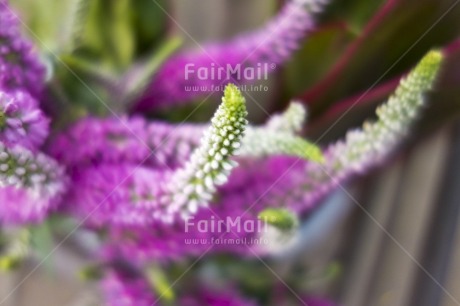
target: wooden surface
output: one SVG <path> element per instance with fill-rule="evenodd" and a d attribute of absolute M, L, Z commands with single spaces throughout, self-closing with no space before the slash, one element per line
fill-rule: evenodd
<path fill-rule="evenodd" d="M 364 209 L 359 209 L 356 224 L 351 230 L 349 238 L 351 247 L 346 252 L 345 273 L 341 283 L 339 296 L 344 305 L 350 306 L 421 305 L 414 296 L 418 294 L 420 277 L 424 276 L 426 282 L 442 290 L 442 282 L 435 280 L 425 266 L 424 255 L 427 238 L 433 235 L 430 231 L 432 218 L 441 204 L 437 200 L 441 182 L 446 170 L 446 163 L 451 147 L 452 134 L 450 128 L 432 136 L 416 147 L 406 156 L 400 158 L 392 165 L 383 171 L 370 183 L 368 195 L 360 200 Z M 436 240 L 442 238 L 434 234 Z M 429 305 L 440 305 L 439 302 Z"/>

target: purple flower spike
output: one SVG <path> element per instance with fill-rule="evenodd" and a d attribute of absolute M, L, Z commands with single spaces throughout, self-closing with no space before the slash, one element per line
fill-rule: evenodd
<path fill-rule="evenodd" d="M 160 210 L 160 198 L 164 195 L 165 183 L 168 179 L 169 172 L 158 171 L 143 167 L 137 167 L 128 165 L 124 166 L 110 164 L 90 167 L 73 175 L 73 186 L 66 199 L 67 206 L 75 216 L 85 219 L 87 223 L 97 227 L 108 224 L 121 225 L 152 224 L 155 220 L 153 215 L 155 211 Z"/>
<path fill-rule="evenodd" d="M 12 11 L 6 0 L 0 0 L 0 87 L 9 90 L 24 89 L 35 96 L 39 95 L 43 87 L 45 76 L 45 69 L 34 50 L 33 44 L 21 34 L 20 23 L 18 16 Z"/>
<path fill-rule="evenodd" d="M 31 150 L 35 150 L 42 145 L 49 132 L 49 121 L 38 107 L 38 103 L 34 98 L 24 91 L 16 91 L 13 93 L 0 92 L 0 141 L 9 146 L 20 145 Z"/>
<path fill-rule="evenodd" d="M 58 135 L 52 142 L 49 149 L 51 155 L 70 168 L 82 167 L 104 163 L 138 164 L 142 162 L 146 166 L 167 170 L 174 169 L 182 165 L 189 157 L 191 153 L 199 144 L 200 138 L 206 127 L 201 125 L 185 124 L 177 126 L 161 122 L 147 123 L 142 117 L 128 119 L 124 118 L 119 119 L 115 118 L 85 118 L 75 124 L 66 131 Z M 80 144 L 85 141 L 85 147 Z"/>
<path fill-rule="evenodd" d="M 64 169 L 59 166 L 55 161 L 40 153 L 34 154 L 23 147 L 17 146 L 11 149 L 0 142 L 0 223 L 14 224 L 31 223 L 41 222 L 47 215 L 49 211 L 53 209 L 58 205 L 67 186 L 67 181 L 64 175 Z"/>
<path fill-rule="evenodd" d="M 251 33 L 246 34 L 224 43 L 207 45 L 203 50 L 196 50 L 186 51 L 170 58 L 158 73 L 143 98 L 135 107 L 135 111 L 145 111 L 163 107 L 181 104 L 210 92 L 217 91 L 218 87 L 231 82 L 239 84 L 253 82 L 256 78 L 244 77 L 244 73 L 234 73 L 230 71 L 240 66 L 241 70 L 253 69 L 263 78 L 277 66 L 287 61 L 298 48 L 302 40 L 314 27 L 314 14 L 322 10 L 322 6 L 328 1 L 322 0 L 293 0 L 288 2 L 279 14 L 269 23 L 264 27 Z M 198 70 L 207 72 L 209 77 L 200 77 Z"/>

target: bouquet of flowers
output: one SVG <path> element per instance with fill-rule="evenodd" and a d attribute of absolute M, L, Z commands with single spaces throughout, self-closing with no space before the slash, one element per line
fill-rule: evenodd
<path fill-rule="evenodd" d="M 213 42 L 196 49 L 180 49 L 177 37 L 163 34 L 167 26 L 163 19 L 141 19 L 143 1 L 64 1 L 58 6 L 70 26 L 61 28 L 64 38 L 51 43 L 37 34 L 44 23 L 43 10 L 31 10 L 26 19 L 7 0 L 0 0 L 0 269 L 13 270 L 27 258 L 34 257 L 41 264 L 65 242 L 82 233 L 92 238 L 78 242 L 92 262 L 82 275 L 99 284 L 105 305 L 301 305 L 317 306 L 336 305 L 331 301 L 315 297 L 315 292 L 297 293 L 295 282 L 284 282 L 269 266 L 270 259 L 299 243 L 300 228 L 325 198 L 355 177 L 383 164 L 404 141 L 430 100 L 426 95 L 434 89 L 444 61 L 456 46 L 428 51 L 409 72 L 386 89 L 387 100 L 378 107 L 375 116 L 358 128 L 351 128 L 342 138 L 324 141 L 317 132 L 326 133 L 336 124 L 327 120 L 313 127 L 310 140 L 305 137 L 307 103 L 312 102 L 312 115 L 317 116 L 319 107 L 324 107 L 327 119 L 340 120 L 341 112 L 321 101 L 326 94 L 318 95 L 319 85 L 303 95 L 291 95 L 283 111 L 275 111 L 262 123 L 249 123 L 247 105 L 253 98 L 248 88 L 260 80 L 274 78 L 276 67 L 290 66 L 292 76 L 298 72 L 292 65 L 307 40 L 317 35 L 322 13 L 327 10 L 328 0 L 287 0 L 274 18 L 258 29 L 223 42 Z M 198 100 L 215 113 L 200 123 L 189 121 L 186 113 Z M 55 246 L 41 258 L 36 253 L 44 227 Z M 157 13 L 166 13 L 164 2 L 152 1 Z M 147 52 L 146 42 L 162 40 L 152 52 Z M 212 104 L 216 95 L 221 96 L 221 103 Z M 36 20 L 35 28 L 25 21 Z M 398 1 L 388 1 L 386 9 Z M 134 39 L 142 37 L 144 46 Z M 210 112 L 202 111 L 203 119 Z"/>

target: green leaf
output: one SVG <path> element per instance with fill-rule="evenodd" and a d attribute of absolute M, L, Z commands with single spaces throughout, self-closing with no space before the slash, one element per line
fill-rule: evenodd
<path fill-rule="evenodd" d="M 131 0 L 119 0 L 115 1 L 99 0 L 92 0 L 88 8 L 87 21 L 81 35 L 82 51 L 87 56 L 97 58 L 100 63 L 113 70 L 119 71 L 127 67 L 131 62 L 135 54 L 135 37 L 132 22 L 132 13 L 130 5 Z"/>
<path fill-rule="evenodd" d="M 76 47 L 80 45 L 85 25 L 87 21 L 90 4 L 90 0 L 71 0 L 74 4 L 72 7 L 72 19 L 68 22 L 72 24 L 71 31 L 69 38 L 69 42 L 65 49 L 66 52 L 72 52 Z"/>
<path fill-rule="evenodd" d="M 113 21 L 110 33 L 110 41 L 114 48 L 113 50 L 116 63 L 122 67 L 128 66 L 131 62 L 134 56 L 135 50 L 135 42 L 131 19 L 130 0 L 118 0 L 114 2 L 111 1 L 113 12 Z"/>

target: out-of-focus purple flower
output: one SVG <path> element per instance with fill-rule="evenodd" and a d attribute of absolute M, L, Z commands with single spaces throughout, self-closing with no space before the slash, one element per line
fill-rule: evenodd
<path fill-rule="evenodd" d="M 205 253 L 214 254 L 236 254 L 249 257 L 253 256 L 252 250 L 257 253 L 263 253 L 258 246 L 253 246 L 259 244 L 258 236 L 263 230 L 263 223 L 257 219 L 251 219 L 252 214 L 240 217 L 242 224 L 249 220 L 255 224 L 260 224 L 259 229 L 255 228 L 252 232 L 239 230 L 237 225 L 233 225 L 229 222 L 234 222 L 240 216 L 236 214 L 224 216 L 219 212 L 204 208 L 195 216 L 187 221 L 178 220 L 171 224 L 157 223 L 147 226 L 133 226 L 125 227 L 113 225 L 107 232 L 105 251 L 118 257 L 137 261 L 143 263 L 153 260 L 160 260 L 166 262 L 182 259 L 186 257 L 196 257 Z M 201 226 L 218 227 L 219 222 L 225 222 L 221 230 L 198 231 L 198 225 L 201 221 Z"/>
<path fill-rule="evenodd" d="M 107 231 L 107 235 L 103 249 L 104 256 L 111 258 L 121 258 L 127 260 L 134 261 L 142 264 L 153 260 L 168 263 L 177 260 L 181 260 L 189 256 L 199 256 L 212 246 L 211 244 L 194 243 L 191 239 L 201 239 L 200 235 L 204 240 L 212 236 L 194 232 L 186 233 L 184 224 L 182 222 L 171 224 L 156 223 L 149 226 L 131 226 L 127 227 L 117 226 L 111 226 Z"/>
<path fill-rule="evenodd" d="M 142 118 L 138 117 L 132 118 L 97 118 L 89 117 L 81 120 L 59 135 L 50 144 L 49 151 L 51 155 L 71 169 L 105 163 L 132 164 L 136 165 L 142 162 L 146 166 L 152 167 L 156 169 L 174 169 L 182 165 L 190 156 L 192 151 L 199 145 L 200 139 L 207 126 L 190 124 L 174 125 L 162 122 L 147 122 Z M 84 142 L 84 147 L 80 144 Z"/>
<path fill-rule="evenodd" d="M 274 67 L 287 61 L 298 48 L 302 40 L 314 27 L 314 14 L 319 12 L 327 0 L 291 0 L 284 7 L 278 15 L 270 22 L 259 30 L 237 37 L 230 41 L 219 44 L 211 44 L 206 46 L 201 50 L 195 50 L 187 51 L 171 57 L 158 72 L 145 95 L 135 107 L 135 111 L 144 111 L 184 103 L 200 96 L 208 92 L 215 92 L 221 85 L 232 82 L 240 84 L 256 81 L 256 77 L 245 79 L 241 72 L 240 74 L 232 72 L 228 67 L 241 67 L 241 71 L 247 68 L 260 72 L 261 78 L 272 71 Z M 208 77 L 198 77 L 198 70 L 208 72 Z"/>
<path fill-rule="evenodd" d="M 66 206 L 74 216 L 85 219 L 87 223 L 95 226 L 110 225 L 147 225 L 155 222 L 154 213 L 161 210 L 160 198 L 165 195 L 165 185 L 169 178 L 171 172 L 158 171 L 140 166 L 106 164 L 98 166 L 89 167 L 73 174 L 73 186 L 65 200 Z"/>
<path fill-rule="evenodd" d="M 40 153 L 35 154 L 24 148 L 19 146 L 10 149 L 0 142 L 0 223 L 14 224 L 21 223 L 32 223 L 41 221 L 46 217 L 49 211 L 53 209 L 59 204 L 63 194 L 66 190 L 67 186 L 67 180 L 65 176 L 64 169 L 58 165 L 56 161 Z"/>
<path fill-rule="evenodd" d="M 146 280 L 134 273 L 124 272 L 116 270 L 110 270 L 101 282 L 101 286 L 105 301 L 104 305 L 109 306 L 151 306 L 155 304 L 156 299 L 152 289 Z"/>
<path fill-rule="evenodd" d="M 21 34 L 20 23 L 18 16 L 12 10 L 9 5 L 7 0 L 0 0 L 0 88 L 9 90 L 24 89 L 36 96 L 40 93 L 43 87 L 45 76 L 45 69 L 34 50 L 33 44 Z"/>
<path fill-rule="evenodd" d="M 0 141 L 9 146 L 20 145 L 31 150 L 35 150 L 42 145 L 49 132 L 49 121 L 39 108 L 38 103 L 31 95 L 21 90 L 18 90 L 11 93 L 0 91 Z"/>

